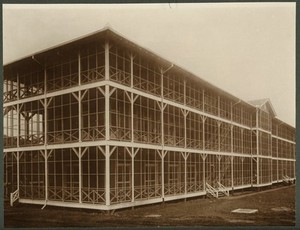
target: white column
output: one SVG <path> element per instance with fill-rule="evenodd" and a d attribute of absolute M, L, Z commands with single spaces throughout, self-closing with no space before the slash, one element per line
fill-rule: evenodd
<path fill-rule="evenodd" d="M 79 168 L 79 203 L 82 203 L 82 160 L 81 162 L 82 158 L 81 160 L 82 156 L 82 150 L 80 146 L 78 152 Z"/>
<path fill-rule="evenodd" d="M 134 101 L 135 101 L 133 97 L 133 93 L 132 92 L 130 93 L 131 99 L 130 97 L 131 107 L 131 141 L 133 144 L 134 140 Z"/>
<path fill-rule="evenodd" d="M 279 179 L 279 174 L 278 169 L 279 171 L 278 163 L 279 165 L 278 158 L 278 140 L 276 137 L 276 149 L 277 149 L 276 153 L 277 153 L 276 157 L 277 159 L 276 158 L 277 166 L 277 175 L 276 173 L 277 177 L 276 180 L 278 183 Z M 278 125 L 277 127 L 277 131 L 276 135 L 278 136 Z"/>
<path fill-rule="evenodd" d="M 19 72 L 17 75 L 17 100 L 20 100 L 20 81 Z"/>
<path fill-rule="evenodd" d="M 81 60 L 80 62 L 81 57 L 80 50 L 78 53 L 78 84 L 81 85 Z"/>
<path fill-rule="evenodd" d="M 202 156 L 203 164 L 203 190 L 206 190 L 206 176 L 205 173 L 206 175 L 205 168 L 205 164 L 206 158 L 203 154 Z"/>
<path fill-rule="evenodd" d="M 79 138 L 79 142 L 82 142 L 82 104 L 81 106 L 82 96 L 80 89 L 78 92 L 78 114 L 79 112 L 78 121 Z M 79 50 L 78 55 L 78 85 L 81 85 L 81 61 L 80 63 L 81 55 Z"/>
<path fill-rule="evenodd" d="M 202 119 L 202 125 L 203 123 L 202 128 L 203 138 L 202 142 L 204 143 L 202 143 L 203 145 L 202 149 L 205 150 L 205 125 L 206 117 L 203 116 Z"/>
<path fill-rule="evenodd" d="M 20 181 L 20 173 L 19 166 L 20 154 L 18 150 L 17 155 L 17 189 L 19 192 L 19 188 L 20 186 L 19 187 Z"/>
<path fill-rule="evenodd" d="M 259 113 L 258 113 L 259 111 L 257 107 L 256 112 L 256 129 L 257 127 L 256 134 L 256 144 L 257 154 L 256 152 L 257 158 L 256 164 L 257 170 L 257 186 L 259 183 L 259 178 L 260 174 L 259 169 L 259 163 L 260 161 L 258 156 L 259 154 L 259 135 L 258 126 L 259 128 L 258 123 L 258 117 Z"/>
<path fill-rule="evenodd" d="M 78 128 L 79 134 L 78 132 L 79 136 L 78 136 L 79 138 L 79 142 L 82 142 L 82 105 L 81 103 L 82 99 L 82 95 L 80 89 L 78 92 Z"/>
<path fill-rule="evenodd" d="M 45 201 L 49 200 L 48 199 L 48 152 L 46 148 L 44 152 L 45 168 Z"/>
<path fill-rule="evenodd" d="M 161 159 L 162 173 L 161 171 L 162 175 L 162 198 L 164 201 L 164 187 L 165 189 L 164 183 L 165 185 L 164 176 L 164 162 L 165 152 L 163 149 L 161 152 Z"/>
<path fill-rule="evenodd" d="M 220 168 L 221 170 L 220 164 L 221 166 L 221 160 L 222 156 L 219 155 L 218 158 L 218 180 L 221 184 L 221 175 Z"/>
<path fill-rule="evenodd" d="M 185 194 L 187 194 L 187 156 L 188 156 L 186 152 L 184 152 L 184 160 L 185 164 L 184 167 L 185 165 L 184 170 L 185 170 L 184 172 L 185 178 L 184 176 L 185 190 Z"/>
<path fill-rule="evenodd" d="M 233 172 L 234 168 L 234 163 L 233 165 L 234 161 L 234 157 L 232 156 L 230 156 L 231 160 L 230 163 L 231 161 L 231 185 L 233 190 L 234 186 L 234 170 Z"/>
<path fill-rule="evenodd" d="M 105 148 L 105 160 L 106 158 L 105 165 L 105 195 L 106 205 L 110 205 L 110 147 L 108 144 L 110 132 L 110 117 L 109 113 L 110 111 L 110 107 L 109 102 L 110 92 L 109 85 L 105 85 L 105 139 L 106 143 Z M 105 80 L 109 80 L 109 44 L 107 41 L 105 44 Z"/>
<path fill-rule="evenodd" d="M 20 145 L 20 123 L 21 125 L 20 118 L 20 104 L 17 104 L 17 123 L 18 121 L 17 126 L 17 146 L 19 149 Z M 11 125 L 11 129 L 13 133 L 14 132 L 13 129 L 13 125 Z M 11 117 L 11 123 L 13 123 L 13 119 Z M 13 114 L 13 110 L 11 110 L 12 112 Z M 14 136 L 14 135 L 15 134 L 11 135 Z"/>
<path fill-rule="evenodd" d="M 131 158 L 131 172 L 132 170 L 131 175 L 131 183 L 132 195 L 131 202 L 134 202 L 135 201 L 134 192 L 134 160 L 135 154 L 133 146 L 131 149 L 131 154 L 130 152 Z"/>
<path fill-rule="evenodd" d="M 220 131 L 221 123 L 220 121 L 217 121 L 218 129 L 218 149 L 219 153 L 221 148 L 220 149 L 221 145 L 220 147 L 221 143 L 221 135 L 220 137 L 221 133 Z"/>
<path fill-rule="evenodd" d="M 17 123 L 18 121 L 17 126 L 17 146 L 19 149 L 20 145 L 20 104 L 17 104 Z M 17 99 L 19 102 L 20 98 L 20 85 L 19 74 L 17 74 Z M 13 124 L 12 127 L 11 125 L 12 133 L 13 131 L 14 132 L 13 128 Z M 11 120 L 12 124 L 14 122 L 12 118 Z M 13 133 L 12 137 L 13 136 L 14 137 L 15 136 L 14 133 Z"/>
<path fill-rule="evenodd" d="M 110 47 L 108 42 L 105 42 L 104 49 L 105 47 L 105 80 L 109 80 L 109 51 Z"/>
<path fill-rule="evenodd" d="M 134 58 L 132 54 L 130 56 L 130 68 L 131 80 L 130 78 L 131 82 L 131 84 L 130 85 L 132 89 L 133 87 L 133 76 L 134 78 L 133 73 L 133 60 Z"/>
<path fill-rule="evenodd" d="M 163 71 L 161 71 L 161 107 L 160 105 L 161 111 L 161 143 L 162 147 L 161 154 L 161 167 L 162 187 L 162 198 L 164 201 L 164 187 L 165 189 L 164 183 L 165 185 L 164 176 L 164 159 L 165 155 L 164 146 L 164 111 L 163 94 Z"/>
<path fill-rule="evenodd" d="M 46 95 L 47 89 L 47 72 L 45 68 L 44 73 L 44 145 L 46 146 L 48 141 L 47 134 L 47 106 L 48 106 L 47 103 L 47 99 Z"/>
<path fill-rule="evenodd" d="M 217 100 L 218 104 L 218 117 L 220 117 L 220 96 L 218 96 L 218 102 Z"/>

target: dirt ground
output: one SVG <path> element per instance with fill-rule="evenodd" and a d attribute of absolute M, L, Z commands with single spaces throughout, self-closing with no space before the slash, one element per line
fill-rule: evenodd
<path fill-rule="evenodd" d="M 7 227 L 103 227 L 139 227 L 143 226 L 147 227 L 180 226 L 268 226 L 295 226 L 295 185 L 283 186 L 274 186 L 270 189 L 257 192 L 251 191 L 236 192 L 228 197 L 224 197 L 217 199 L 212 199 L 201 197 L 185 201 L 181 200 L 174 202 L 169 202 L 138 207 L 131 209 L 116 210 L 113 214 L 108 214 L 100 211 L 80 209 L 63 208 L 46 206 L 42 211 L 40 205 L 33 205 L 17 204 L 12 207 L 5 203 L 4 218 L 4 226 Z M 231 211 L 239 208 L 250 209 L 257 209 L 258 211 L 252 214 L 244 214 L 232 213 Z"/>

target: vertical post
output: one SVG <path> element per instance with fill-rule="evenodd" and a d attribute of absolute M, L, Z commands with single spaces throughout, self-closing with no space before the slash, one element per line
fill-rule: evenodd
<path fill-rule="evenodd" d="M 293 173 L 293 178 L 296 178 L 296 168 L 295 170 L 296 166 L 296 161 L 292 161 L 293 163 L 293 170 L 294 168 Z"/>
<path fill-rule="evenodd" d="M 109 52 L 110 46 L 109 48 L 109 43 L 110 42 L 106 41 L 104 47 L 105 45 L 104 49 L 105 47 L 105 80 L 109 80 L 110 76 L 109 75 L 109 66 L 110 68 L 109 64 L 110 66 L 109 59 Z"/>
<path fill-rule="evenodd" d="M 78 131 L 79 137 L 78 135 L 79 139 L 79 142 L 82 142 L 82 102 L 81 104 L 82 100 L 82 94 L 80 89 L 78 92 L 78 129 L 79 133 Z"/>
<path fill-rule="evenodd" d="M 20 112 L 20 104 L 17 104 L 17 146 L 19 149 L 20 145 L 20 123 L 21 125 L 20 120 L 20 115 L 21 117 Z M 11 126 L 12 131 L 13 130 L 13 126 Z M 13 119 L 10 120 L 13 122 Z M 14 136 L 13 134 L 12 136 Z"/>
<path fill-rule="evenodd" d="M 245 160 L 244 156 L 241 160 L 242 160 L 242 185 L 244 185 L 244 158 Z"/>
<path fill-rule="evenodd" d="M 186 79 L 184 79 L 184 106 L 186 106 Z"/>
<path fill-rule="evenodd" d="M 187 147 L 187 120 L 186 122 L 187 118 L 187 113 L 188 113 L 186 109 L 183 110 L 184 118 L 184 144 L 185 150 Z M 185 163 L 184 167 L 185 166 L 184 170 L 185 170 L 184 174 L 185 176 L 184 180 L 185 186 L 185 194 L 187 194 L 187 154 L 188 153 L 184 152 L 184 159 Z M 186 105 L 186 79 L 184 79 L 184 108 Z"/>
<path fill-rule="evenodd" d="M 260 109 L 256 108 L 256 129 L 257 127 L 256 131 L 257 129 L 256 134 L 256 145 L 257 153 L 256 151 L 257 159 L 256 165 L 257 169 L 257 186 L 259 183 L 259 179 L 260 175 L 259 168 L 259 163 L 260 163 L 259 159 L 258 155 L 259 157 L 259 133 L 258 129 L 259 125 L 259 110 Z"/>
<path fill-rule="evenodd" d="M 17 139 L 17 146 L 19 149 L 20 145 L 20 123 L 21 125 L 20 118 L 20 104 L 17 104 L 17 135 L 16 133 Z M 11 127 L 10 125 L 11 131 L 11 136 L 14 137 L 15 137 L 14 122 L 14 113 L 12 109 L 11 111 Z M 20 98 L 20 80 L 19 73 L 17 73 L 17 99 L 19 102 Z M 13 81 L 11 81 L 11 88 L 13 94 Z M 8 135 L 8 132 L 7 133 Z"/>
<path fill-rule="evenodd" d="M 278 160 L 278 151 L 279 153 L 278 148 L 278 140 L 276 136 L 276 146 L 277 152 L 276 150 L 276 155 L 277 161 L 276 159 L 277 165 L 277 176 L 276 180 L 278 183 L 279 179 L 279 174 L 278 169 L 279 171 L 278 163 L 279 165 Z M 277 127 L 277 131 L 276 135 L 278 136 L 278 125 Z"/>
<path fill-rule="evenodd" d="M 218 102 L 217 100 L 218 104 L 218 117 L 220 117 L 220 96 L 218 96 Z"/>
<path fill-rule="evenodd" d="M 231 182 L 232 190 L 234 190 L 234 170 L 233 172 L 234 168 L 234 164 L 233 166 L 234 161 L 234 157 L 232 156 L 230 156 L 231 160 Z"/>
<path fill-rule="evenodd" d="M 188 113 L 184 108 L 183 112 L 184 118 L 184 147 L 186 150 L 187 146 L 187 120 L 186 122 Z"/>
<path fill-rule="evenodd" d="M 20 81 L 19 72 L 17 75 L 17 100 L 20 100 Z M 13 82 L 12 83 L 13 85 Z M 13 86 L 12 87 L 13 89 Z"/>
<path fill-rule="evenodd" d="M 46 96 L 45 95 L 44 102 L 44 141 L 45 149 L 48 143 L 48 129 L 47 125 L 48 119 L 47 110 L 48 104 Z"/>
<path fill-rule="evenodd" d="M 253 126 L 253 122 L 252 117 L 253 119 L 253 115 L 251 112 L 251 123 L 250 138 L 250 146 L 251 144 L 250 152 L 251 156 L 250 161 L 250 178 L 251 188 L 253 185 L 253 139 L 252 141 L 253 137 L 253 132 L 252 128 Z"/>
<path fill-rule="evenodd" d="M 201 144 L 203 144 L 202 148 L 204 151 L 205 147 L 205 125 L 206 117 L 203 116 L 202 121 L 203 125 L 202 126 L 203 140 L 202 138 L 203 143 Z"/>
<path fill-rule="evenodd" d="M 273 160 L 271 157 L 270 162 L 270 178 L 269 176 L 270 180 L 271 184 L 273 181 Z"/>
<path fill-rule="evenodd" d="M 244 153 L 244 139 L 243 141 L 244 134 L 244 130 L 245 129 L 241 128 L 241 145 L 242 153 Z"/>
<path fill-rule="evenodd" d="M 26 141 L 29 137 L 30 133 L 30 128 L 29 121 L 30 119 L 29 112 L 25 112 L 25 118 L 24 116 L 25 124 L 25 135 Z"/>
<path fill-rule="evenodd" d="M 130 72 L 131 76 L 130 81 L 131 79 L 131 84 L 130 85 L 132 89 L 133 87 L 133 76 L 134 78 L 133 71 L 133 60 L 134 58 L 132 54 L 130 56 Z"/>
<path fill-rule="evenodd" d="M 233 120 L 233 105 L 231 100 L 230 104 L 230 108 L 231 112 L 230 111 L 231 120 L 231 124 Z"/>
<path fill-rule="evenodd" d="M 202 106 L 202 110 L 204 113 L 205 107 L 205 90 L 203 90 L 202 93 L 202 102 L 203 100 Z"/>
<path fill-rule="evenodd" d="M 161 152 L 161 161 L 162 165 L 161 163 L 162 169 L 162 198 L 164 202 L 164 195 L 165 193 L 164 194 L 165 185 L 164 187 L 165 183 L 164 176 L 165 176 L 164 171 L 164 162 L 165 152 L 163 149 Z"/>
<path fill-rule="evenodd" d="M 130 95 L 131 96 L 130 100 L 131 104 L 131 141 L 133 144 L 134 140 L 134 99 L 132 91 Z M 131 177 L 132 183 L 132 201 L 133 203 L 135 199 L 133 198 L 135 197 L 134 192 L 134 160 L 135 154 L 133 146 L 131 149 L 132 165 L 132 179 Z M 133 59 L 134 59 L 132 54 L 130 54 L 130 87 L 133 88 L 133 76 L 134 78 L 133 71 Z"/>
<path fill-rule="evenodd" d="M 17 189 L 19 192 L 20 185 L 19 187 L 20 183 L 20 174 L 19 165 L 20 157 L 20 153 L 21 152 L 17 151 Z"/>
<path fill-rule="evenodd" d="M 82 150 L 80 146 L 78 152 L 79 168 L 79 203 L 82 203 Z"/>
<path fill-rule="evenodd" d="M 161 69 L 161 107 L 160 105 L 161 109 L 161 135 L 162 139 L 161 142 L 162 146 L 162 150 L 164 150 L 164 108 L 163 97 L 164 99 L 163 90 L 163 85 L 164 87 L 163 80 L 163 72 Z"/>
<path fill-rule="evenodd" d="M 105 108 L 106 106 L 105 113 L 106 117 L 105 122 L 105 138 L 106 142 L 105 149 L 105 195 L 106 205 L 110 205 L 110 151 L 109 151 L 110 149 L 107 141 L 109 140 L 109 94 L 108 89 L 109 91 L 109 87 L 107 84 L 105 87 L 106 91 L 105 98 Z"/>
<path fill-rule="evenodd" d="M 259 180 L 260 174 L 259 176 L 260 172 L 259 169 L 260 169 L 259 165 L 260 167 L 259 163 L 260 165 L 260 158 L 257 157 L 256 165 L 257 171 L 256 169 L 257 173 L 257 184 L 256 182 L 257 186 L 259 184 Z"/>
<path fill-rule="evenodd" d="M 233 148 L 234 150 L 233 143 L 233 126 L 231 123 L 230 127 L 231 131 L 231 153 L 233 153 Z"/>
<path fill-rule="evenodd" d="M 47 99 L 46 95 L 47 91 L 47 71 L 48 70 L 44 69 L 44 146 L 46 147 L 48 141 L 47 132 Z M 45 155 L 46 157 L 46 153 L 45 151 Z"/>
<path fill-rule="evenodd" d="M 218 128 L 218 150 L 220 153 L 220 148 L 221 150 L 220 146 L 221 148 L 221 136 L 219 135 L 221 135 L 220 131 L 221 123 L 220 121 L 217 122 Z"/>
<path fill-rule="evenodd" d="M 131 149 L 131 154 L 130 152 L 131 158 L 131 181 L 132 181 L 131 185 L 132 195 L 131 202 L 134 202 L 135 201 L 134 188 L 134 162 L 135 154 L 133 146 Z"/>
<path fill-rule="evenodd" d="M 81 90 L 79 90 L 78 95 L 78 114 L 79 112 L 78 121 L 79 137 L 79 142 L 82 142 L 82 119 L 81 121 L 82 117 L 82 104 L 81 106 L 82 97 Z M 81 63 L 80 58 L 81 60 L 81 54 L 79 50 L 78 55 L 78 84 L 80 87 L 81 83 Z"/>
<path fill-rule="evenodd" d="M 46 97 L 47 87 L 47 71 L 45 67 L 44 72 L 44 94 Z"/>
<path fill-rule="evenodd" d="M 163 91 L 164 83 L 163 74 L 163 70 L 161 70 L 161 107 L 161 143 L 162 147 L 161 154 L 161 167 L 162 173 L 161 171 L 162 177 L 162 200 L 164 201 L 165 188 L 165 184 L 164 175 L 165 177 L 164 170 L 164 159 L 165 155 L 164 146 L 164 111 L 164 105 L 163 100 L 164 96 Z"/>
<path fill-rule="evenodd" d="M 78 56 L 78 85 L 81 85 L 81 54 L 79 49 Z M 96 56 L 97 58 L 97 55 Z"/>
<path fill-rule="evenodd" d="M 205 165 L 206 158 L 203 154 L 202 156 L 203 164 L 203 188 L 204 192 L 206 189 L 206 174 L 205 176 L 206 172 Z"/>
<path fill-rule="evenodd" d="M 105 148 L 105 171 L 106 169 L 105 176 L 105 194 L 106 206 L 110 205 L 110 147 L 108 144 L 110 132 L 110 116 L 109 118 L 110 106 L 109 104 L 110 100 L 110 90 L 109 85 L 106 84 L 105 87 L 105 139 L 106 143 Z M 105 80 L 109 81 L 109 43 L 105 41 Z"/>
<path fill-rule="evenodd" d="M 131 107 L 131 141 L 133 144 L 134 140 L 134 99 L 132 91 L 130 94 L 131 98 L 130 97 Z"/>
<path fill-rule="evenodd" d="M 185 165 L 184 172 L 184 176 L 185 174 L 184 181 L 185 185 L 184 190 L 186 195 L 187 193 L 187 154 L 188 153 L 184 152 L 184 160 L 185 164 L 184 167 Z"/>
<path fill-rule="evenodd" d="M 187 146 L 187 123 L 186 121 L 188 112 L 187 112 L 185 108 L 183 111 L 184 119 L 184 147 L 186 150 Z M 185 194 L 187 194 L 187 154 L 185 150 L 184 154 L 185 168 L 184 176 L 185 174 L 184 182 L 185 180 Z M 185 100 L 184 98 L 184 102 L 185 104 Z M 185 80 L 184 83 L 186 83 Z M 184 88 L 185 90 L 185 87 Z M 185 96 L 184 97 L 185 99 Z"/>
<path fill-rule="evenodd" d="M 45 168 L 45 202 L 47 202 L 48 198 L 48 151 L 46 148 L 44 152 Z"/>
<path fill-rule="evenodd" d="M 221 184 L 221 171 L 220 173 L 221 167 L 220 168 L 221 164 L 221 160 L 222 156 L 218 155 L 218 159 L 217 157 L 218 161 L 218 180 Z"/>

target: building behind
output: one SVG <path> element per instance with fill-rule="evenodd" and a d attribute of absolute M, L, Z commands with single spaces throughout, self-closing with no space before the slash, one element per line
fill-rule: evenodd
<path fill-rule="evenodd" d="M 135 44 L 108 28 L 101 31 L 53 48 L 35 54 L 4 66 L 3 96 L 4 110 L 4 196 L 12 202 L 18 199 L 24 203 L 47 204 L 51 205 L 108 210 L 203 195 L 245 188 L 267 186 L 284 181 L 295 179 L 295 129 L 277 118 L 271 103 L 268 99 L 246 102 L 214 86 L 155 54 Z"/>

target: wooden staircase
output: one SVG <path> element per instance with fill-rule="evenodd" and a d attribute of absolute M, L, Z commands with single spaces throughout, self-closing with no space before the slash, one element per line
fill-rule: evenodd
<path fill-rule="evenodd" d="M 283 177 L 283 181 L 288 184 L 293 183 L 294 179 L 289 177 L 290 176 L 284 175 Z"/>
<path fill-rule="evenodd" d="M 220 197 L 225 196 L 229 196 L 229 189 L 227 188 L 219 182 L 217 182 L 218 187 L 216 188 L 207 183 L 206 184 L 206 193 L 208 197 L 213 197 L 218 199 Z"/>
<path fill-rule="evenodd" d="M 19 199 L 19 190 L 14 191 L 16 192 L 10 193 L 10 206 L 13 206 L 13 203 Z"/>

